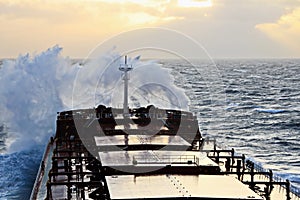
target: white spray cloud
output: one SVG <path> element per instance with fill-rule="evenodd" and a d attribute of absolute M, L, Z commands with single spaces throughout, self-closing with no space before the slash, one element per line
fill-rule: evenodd
<path fill-rule="evenodd" d="M 86 104 L 96 106 L 99 104 L 103 104 L 107 106 L 118 107 L 122 107 L 123 103 L 123 81 L 122 73 L 119 69 L 120 64 L 124 64 L 124 58 L 117 53 L 111 51 L 110 53 L 97 59 L 89 60 L 80 70 L 76 79 L 73 96 L 74 108 L 82 107 Z M 130 79 L 129 82 L 129 106 L 145 106 L 152 104 L 158 107 L 180 109 L 188 110 L 189 100 L 182 89 L 179 88 L 174 85 L 174 79 L 170 74 L 170 70 L 162 67 L 162 65 L 155 61 L 141 61 L 139 56 L 128 59 L 128 64 L 132 66 L 133 70 L 129 72 Z"/>
<path fill-rule="evenodd" d="M 5 60 L 0 70 L 0 122 L 5 122 L 10 128 L 10 135 L 8 140 L 10 144 L 9 151 L 19 151 L 25 148 L 29 148 L 33 145 L 45 143 L 55 132 L 55 119 L 57 111 L 75 108 L 90 108 L 102 104 L 109 106 L 118 106 L 122 105 L 123 99 L 123 88 L 122 73 L 118 70 L 120 63 L 124 62 L 122 57 L 119 54 L 112 51 L 105 55 L 101 55 L 96 59 L 88 60 L 83 64 L 75 63 L 73 65 L 71 60 L 60 55 L 62 48 L 55 46 L 46 51 L 32 57 L 27 54 L 20 56 L 15 60 Z M 135 68 L 130 74 L 129 90 L 130 104 L 145 106 L 151 104 L 161 107 L 168 108 L 178 108 L 187 109 L 189 99 L 185 96 L 184 91 L 174 86 L 174 80 L 167 69 L 162 68 L 157 62 L 151 61 L 141 61 L 136 57 L 127 61 Z"/>
<path fill-rule="evenodd" d="M 60 70 L 70 68 L 70 60 L 64 58 L 60 56 L 61 48 L 57 46 L 56 46 L 31 58 L 28 54 L 20 56 L 15 60 L 5 60 L 1 69 L 0 82 L 0 100 L 1 120 L 7 123 L 10 128 L 10 138 L 14 137 L 14 142 L 8 147 L 10 151 L 16 151 L 38 143 L 42 143 L 54 133 L 54 124 L 56 111 L 64 108 L 60 96 L 58 88 L 63 81 L 62 77 L 57 75 Z"/>

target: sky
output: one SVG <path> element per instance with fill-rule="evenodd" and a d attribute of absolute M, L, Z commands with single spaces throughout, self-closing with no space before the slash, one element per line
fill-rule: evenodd
<path fill-rule="evenodd" d="M 300 0 L 123 0 L 0 0 L 0 58 L 13 58 L 26 53 L 34 54 L 52 47 L 57 44 L 64 48 L 63 55 L 73 58 L 85 58 L 93 48 L 109 38 L 124 32 L 142 28 L 159 27 L 174 30 L 191 37 L 202 45 L 213 58 L 300 58 Z M 150 39 L 160 41 L 159 36 Z"/>

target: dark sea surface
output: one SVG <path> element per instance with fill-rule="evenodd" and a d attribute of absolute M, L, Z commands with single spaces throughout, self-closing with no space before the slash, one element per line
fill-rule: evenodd
<path fill-rule="evenodd" d="M 211 73 L 219 72 L 217 80 L 215 75 L 213 80 L 206 74 L 197 68 L 206 68 L 200 63 L 195 65 L 192 69 L 186 66 L 178 65 L 168 66 L 174 69 L 177 76 L 182 78 L 177 80 L 177 84 L 185 89 L 191 100 L 190 110 L 198 113 L 198 118 L 200 122 L 200 127 L 204 136 L 217 138 L 220 144 L 231 148 L 235 148 L 237 152 L 244 154 L 258 162 L 264 167 L 269 169 L 273 169 L 275 173 L 284 179 L 288 178 L 292 181 L 295 187 L 300 188 L 300 60 L 277 60 L 214 60 L 216 68 Z"/>
<path fill-rule="evenodd" d="M 289 178 L 296 189 L 300 189 L 300 60 L 285 59 L 271 60 L 216 60 L 212 62 L 202 61 L 194 61 L 192 66 L 188 63 L 175 61 L 162 61 L 164 67 L 171 69 L 175 79 L 175 84 L 184 89 L 190 100 L 190 110 L 197 114 L 202 135 L 216 138 L 220 145 L 231 148 L 235 148 L 238 153 L 244 154 L 259 163 L 266 168 L 272 169 L 276 174 L 284 179 Z M 28 199 L 31 191 L 44 149 L 46 145 L 34 146 L 28 149 L 13 153 L 5 153 L 5 142 L 10 140 L 8 135 L 9 127 L 0 128 L 0 147 L 2 154 L 0 154 L 0 199 Z M 47 128 L 38 131 L 49 132 Z"/>

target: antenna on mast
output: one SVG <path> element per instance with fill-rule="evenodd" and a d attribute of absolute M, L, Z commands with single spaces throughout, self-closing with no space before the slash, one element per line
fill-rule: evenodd
<path fill-rule="evenodd" d="M 121 64 L 119 68 L 120 71 L 124 72 L 123 76 L 124 84 L 124 95 L 123 110 L 123 114 L 124 116 L 128 116 L 129 115 L 128 98 L 128 83 L 129 77 L 128 72 L 132 70 L 132 65 L 127 64 L 127 55 L 125 55 L 125 64 Z"/>

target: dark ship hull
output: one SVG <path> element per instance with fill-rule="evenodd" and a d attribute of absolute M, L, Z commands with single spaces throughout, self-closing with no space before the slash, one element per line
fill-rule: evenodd
<path fill-rule="evenodd" d="M 202 137 L 198 127 L 197 118 L 191 113 L 178 110 L 170 110 L 158 109 L 153 106 L 131 109 L 125 117 L 121 109 L 114 109 L 101 105 L 94 109 L 88 109 L 68 111 L 58 113 L 56 135 L 50 141 L 46 149 L 30 199 L 116 199 L 120 200 L 127 199 L 200 199 L 231 200 L 242 199 L 284 199 L 299 198 L 291 189 L 289 181 L 276 181 L 272 171 L 261 169 L 242 155 L 235 154 L 234 149 L 220 149 L 213 140 Z"/>

